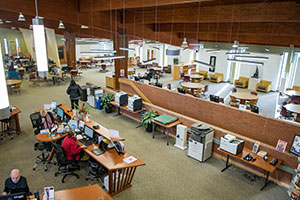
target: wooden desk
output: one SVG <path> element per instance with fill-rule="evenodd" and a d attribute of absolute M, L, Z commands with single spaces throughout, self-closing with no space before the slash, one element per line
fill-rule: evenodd
<path fill-rule="evenodd" d="M 200 83 L 185 82 L 182 82 L 181 85 L 184 89 L 185 88 L 191 89 L 192 94 L 194 95 L 194 90 L 197 89 L 201 89 L 205 87 L 206 86 Z"/>
<path fill-rule="evenodd" d="M 191 81 L 192 82 L 201 81 L 205 78 L 203 77 L 205 76 L 196 74 L 192 74 L 190 75 Z"/>
<path fill-rule="evenodd" d="M 13 93 L 12 90 L 12 86 L 19 84 L 21 84 L 21 80 L 13 79 L 11 80 L 6 80 L 7 87 L 8 91 L 8 94 L 12 94 Z"/>
<path fill-rule="evenodd" d="M 294 90 L 288 90 L 283 93 L 290 97 L 295 96 L 300 96 L 300 91 Z"/>
<path fill-rule="evenodd" d="M 300 104 L 288 104 L 283 106 L 289 111 L 293 113 L 296 113 L 297 114 L 297 118 L 299 118 L 300 116 Z"/>
<path fill-rule="evenodd" d="M 112 197 L 108 194 L 102 189 L 101 189 L 99 185 L 95 184 L 96 185 L 91 185 L 82 187 L 64 190 L 54 192 L 54 199 L 57 200 L 100 200 L 98 199 L 105 200 L 113 200 Z M 41 198 L 42 200 L 42 196 L 41 194 Z"/>
<path fill-rule="evenodd" d="M 14 105 L 15 109 L 13 109 L 11 113 L 11 117 L 15 125 L 15 129 L 18 135 L 19 134 L 22 132 L 20 127 L 19 114 L 20 112 L 21 114 L 21 110 L 20 110 L 16 107 Z"/>
<path fill-rule="evenodd" d="M 248 100 L 258 100 L 258 96 L 257 95 L 249 94 L 251 93 L 238 92 L 234 92 L 229 96 L 236 97 L 234 98 L 240 99 L 240 103 L 243 104 L 245 104 L 245 101 Z"/>
<path fill-rule="evenodd" d="M 138 159 L 135 161 L 129 164 L 128 164 L 122 160 L 127 157 L 134 156 L 133 155 L 125 151 L 125 153 L 123 154 L 118 155 L 118 154 L 115 149 L 112 149 L 108 150 L 104 153 L 98 156 L 93 153 L 92 150 L 98 148 L 98 145 L 92 144 L 87 147 L 87 148 L 83 150 L 92 157 L 99 163 L 108 170 L 108 188 L 109 194 L 114 195 L 119 193 L 123 191 L 132 186 L 131 183 L 137 167 L 145 165 L 145 163 Z M 84 145 L 78 141 L 77 142 L 80 146 Z"/>
<path fill-rule="evenodd" d="M 265 183 L 263 187 L 259 190 L 263 190 L 266 187 L 269 182 L 268 177 L 269 179 L 269 174 L 275 171 L 282 162 L 281 160 L 278 160 L 278 163 L 274 166 L 268 163 L 274 158 L 268 156 L 268 161 L 264 161 L 263 158 L 254 153 L 249 149 L 248 148 L 244 148 L 243 152 L 237 155 L 234 155 L 219 148 L 218 149 L 219 151 L 227 155 L 225 168 L 222 169 L 221 172 L 225 171 L 227 168 L 231 166 L 231 164 L 229 164 L 229 160 L 230 156 L 237 159 L 242 161 L 259 168 L 263 169 L 266 173 Z M 254 161 L 248 161 L 243 159 L 243 157 L 250 153 L 253 157 L 257 159 Z"/>
<path fill-rule="evenodd" d="M 153 129 L 153 140 L 154 138 L 155 130 L 155 126 L 156 124 L 161 126 L 165 128 L 163 129 L 167 129 L 167 145 L 169 145 L 169 129 L 175 126 L 176 126 L 181 123 L 179 120 L 177 120 L 171 123 L 166 125 L 161 123 L 154 120 L 152 120 L 153 127 L 152 131 Z M 164 131 L 163 132 L 164 134 Z"/>

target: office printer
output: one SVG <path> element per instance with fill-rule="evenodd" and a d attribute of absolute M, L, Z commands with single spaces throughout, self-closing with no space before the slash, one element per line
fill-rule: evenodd
<path fill-rule="evenodd" d="M 234 155 L 237 155 L 242 152 L 244 146 L 244 142 L 245 141 L 236 139 L 236 137 L 229 134 L 222 136 L 220 142 L 220 149 L 221 149 L 230 153 Z"/>
<path fill-rule="evenodd" d="M 115 101 L 116 105 L 121 106 L 126 106 L 128 103 L 128 94 L 124 92 L 119 92 L 115 94 Z"/>
<path fill-rule="evenodd" d="M 142 98 L 136 95 L 133 96 L 128 98 L 128 109 L 134 112 L 142 109 Z"/>

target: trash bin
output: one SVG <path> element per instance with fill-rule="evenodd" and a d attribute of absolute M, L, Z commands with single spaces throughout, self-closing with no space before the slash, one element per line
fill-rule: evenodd
<path fill-rule="evenodd" d="M 100 110 L 102 109 L 101 104 L 101 96 L 103 95 L 97 95 L 96 98 L 96 107 L 99 111 Z"/>
<path fill-rule="evenodd" d="M 80 86 L 82 91 L 82 94 L 80 98 L 81 101 L 85 101 L 86 103 L 87 99 L 87 88 L 90 86 L 84 85 L 82 86 Z"/>

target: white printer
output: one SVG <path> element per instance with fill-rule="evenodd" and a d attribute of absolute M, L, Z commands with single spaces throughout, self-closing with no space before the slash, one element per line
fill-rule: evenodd
<path fill-rule="evenodd" d="M 244 142 L 245 141 L 236 139 L 236 137 L 229 134 L 222 136 L 220 142 L 220 149 L 221 149 L 230 153 L 234 155 L 237 155 L 242 152 L 244 146 Z"/>
<path fill-rule="evenodd" d="M 136 95 L 133 96 L 128 98 L 128 109 L 134 112 L 142 109 L 142 98 Z"/>
<path fill-rule="evenodd" d="M 115 94 L 115 101 L 116 105 L 121 106 L 126 106 L 128 103 L 128 94 L 124 92 L 119 92 Z"/>

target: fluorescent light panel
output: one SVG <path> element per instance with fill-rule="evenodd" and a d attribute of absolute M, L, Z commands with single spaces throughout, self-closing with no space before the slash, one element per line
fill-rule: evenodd
<path fill-rule="evenodd" d="M 265 60 L 269 59 L 269 57 L 261 56 L 251 56 L 239 55 L 234 56 L 237 58 L 241 58 L 256 59 L 261 59 Z"/>
<path fill-rule="evenodd" d="M 206 53 L 215 53 L 220 52 L 220 49 L 210 49 L 206 50 Z"/>
<path fill-rule="evenodd" d="M 226 55 L 244 55 L 251 54 L 249 52 L 226 52 Z"/>
<path fill-rule="evenodd" d="M 118 49 L 126 51 L 134 51 L 136 49 L 132 48 L 125 48 L 121 47 Z"/>
<path fill-rule="evenodd" d="M 111 55 L 113 56 L 97 56 L 93 58 L 96 60 L 100 60 L 115 59 L 121 59 L 126 57 L 124 56 L 115 56 Z"/>
<path fill-rule="evenodd" d="M 251 65 L 259 65 L 263 66 L 265 64 L 263 62 L 253 61 L 245 60 L 241 60 L 231 59 L 227 58 L 228 61 L 230 62 L 234 62 L 243 63 Z"/>

